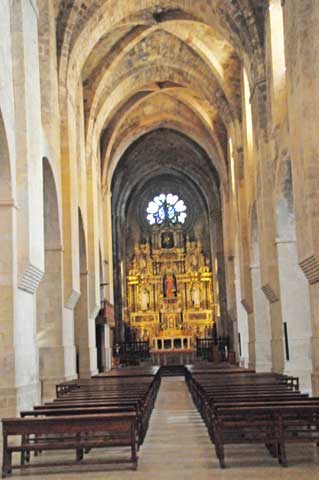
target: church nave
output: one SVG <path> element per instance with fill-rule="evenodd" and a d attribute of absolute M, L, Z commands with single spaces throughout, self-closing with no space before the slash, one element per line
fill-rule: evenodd
<path fill-rule="evenodd" d="M 68 472 L 65 467 L 59 470 L 51 468 L 51 474 L 31 470 L 27 473 L 14 473 L 9 479 L 28 478 L 35 480 L 77 480 L 80 473 L 81 479 L 130 480 L 256 480 L 267 479 L 271 477 L 275 480 L 317 480 L 319 473 L 319 458 L 315 446 L 307 446 L 307 454 L 304 445 L 300 446 L 296 445 L 289 446 L 289 468 L 284 469 L 278 465 L 277 460 L 270 457 L 264 445 L 236 445 L 226 446 L 228 468 L 222 470 L 219 466 L 214 447 L 210 440 L 205 426 L 193 402 L 185 381 L 184 377 L 163 377 L 161 383 L 145 440 L 138 453 L 139 458 L 137 472 L 121 466 L 117 467 L 111 466 L 103 468 L 74 467 Z M 55 453 L 44 453 L 32 461 L 32 463 L 50 459 L 54 461 L 64 455 L 70 455 L 66 452 L 61 454 L 57 457 Z M 115 460 L 120 454 L 119 449 L 112 449 L 109 453 Z M 93 452 L 89 455 L 95 456 L 97 452 Z"/>

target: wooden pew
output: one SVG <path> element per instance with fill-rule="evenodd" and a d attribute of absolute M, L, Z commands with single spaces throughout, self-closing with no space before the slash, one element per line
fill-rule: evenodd
<path fill-rule="evenodd" d="M 81 409 L 98 407 L 105 408 L 120 408 L 135 409 L 137 416 L 138 445 L 142 444 L 145 437 L 148 426 L 150 416 L 153 408 L 160 382 L 160 376 L 148 376 L 142 377 L 142 384 L 137 383 L 137 377 L 114 377 L 99 379 L 86 379 L 77 381 L 80 384 L 72 383 L 72 389 L 64 390 L 54 401 L 39 407 L 35 407 L 35 410 L 43 408 L 57 410 L 57 416 L 59 409 L 72 408 Z"/>
<path fill-rule="evenodd" d="M 287 465 L 286 450 L 286 443 L 295 441 L 312 442 L 319 442 L 319 398 L 311 398 L 306 394 L 300 393 L 298 378 L 289 376 L 270 373 L 255 374 L 250 372 L 245 373 L 227 374 L 225 370 L 225 375 L 198 373 L 188 375 L 187 382 L 195 403 L 201 414 L 206 424 L 211 438 L 215 446 L 217 456 L 221 467 L 225 467 L 224 450 L 224 445 L 234 443 L 264 443 L 272 455 L 278 457 L 279 461 L 283 466 Z"/>
<path fill-rule="evenodd" d="M 131 447 L 130 459 L 124 458 L 120 460 L 103 459 L 103 463 L 131 462 L 133 468 L 137 469 L 136 420 L 136 414 L 132 412 L 124 412 L 120 414 L 116 413 L 95 415 L 63 416 L 44 418 L 8 418 L 2 420 L 3 438 L 3 454 L 2 477 L 4 478 L 16 468 L 26 468 L 30 466 L 22 461 L 18 464 L 12 464 L 12 453 L 17 452 L 23 453 L 32 451 L 63 450 L 71 449 L 76 451 L 76 459 L 71 462 L 45 462 L 32 464 L 32 467 L 55 466 L 62 464 L 75 464 L 82 462 L 84 449 L 108 447 Z M 10 442 L 10 438 L 21 436 L 21 443 L 18 445 Z M 98 461 L 88 461 L 84 463 L 102 463 Z"/>
<path fill-rule="evenodd" d="M 216 452 L 221 468 L 225 468 L 225 457 L 224 446 L 227 444 L 234 444 L 261 443 L 265 444 L 271 453 L 278 458 L 279 463 L 283 466 L 287 466 L 286 443 L 318 443 L 319 439 L 319 402 L 317 398 L 317 402 L 302 403 L 288 404 L 256 405 L 252 404 L 244 406 L 227 407 L 221 406 L 216 409 L 212 422 L 213 428 L 213 435 Z"/>
<path fill-rule="evenodd" d="M 111 369 L 111 371 L 100 374 L 88 379 L 73 380 L 68 382 L 62 382 L 56 386 L 56 393 L 58 397 L 73 389 L 78 389 L 87 384 L 95 383 L 95 385 L 102 384 L 110 385 L 125 382 L 125 384 L 135 384 L 148 383 L 152 382 L 156 384 L 157 388 L 159 387 L 160 379 L 160 375 L 159 373 L 160 367 L 152 366 L 153 367 L 139 368 Z"/>
<path fill-rule="evenodd" d="M 64 401 L 48 403 L 44 405 L 34 407 L 34 416 L 37 416 L 37 412 L 46 411 L 49 413 L 45 416 L 58 416 L 63 414 L 58 412 L 61 412 L 68 410 L 72 410 L 79 412 L 85 413 L 86 410 L 90 411 L 99 409 L 104 410 L 130 411 L 134 410 L 137 420 L 137 429 L 136 429 L 138 441 L 138 447 L 143 443 L 147 430 L 152 408 L 152 403 L 147 403 L 143 405 L 138 400 L 114 399 L 111 400 L 104 399 L 78 400 L 64 402 Z M 29 410 L 25 413 L 30 415 Z M 55 413 L 50 414 L 51 411 Z"/>
<path fill-rule="evenodd" d="M 133 464 L 137 449 L 144 439 L 152 409 L 154 405 L 160 382 L 159 368 L 149 368 L 126 372 L 121 371 L 90 379 L 84 379 L 68 382 L 57 385 L 57 398 L 53 401 L 36 407 L 32 410 L 21 411 L 21 419 L 4 419 L 4 464 L 3 471 L 4 475 L 10 473 L 12 453 L 21 451 L 21 459 L 19 467 L 25 468 L 26 462 L 30 460 L 30 452 L 37 454 L 41 451 L 59 449 L 60 439 L 64 449 L 77 449 L 77 462 L 83 458 L 83 452 L 89 452 L 92 447 L 99 446 L 106 446 L 106 440 L 99 443 L 94 433 L 99 433 L 97 417 L 102 419 L 102 428 L 106 427 L 107 421 L 111 432 L 111 436 L 103 437 L 112 441 L 110 446 L 115 446 L 115 441 L 120 442 L 120 437 L 127 442 L 128 434 L 123 430 L 130 417 L 134 418 L 134 453 L 130 457 Z M 22 445 L 17 445 L 8 444 L 8 438 L 14 435 L 21 435 Z M 89 436 L 83 437 L 82 433 L 91 426 L 86 424 L 94 417 L 95 421 Z M 133 441 L 130 436 L 130 444 L 132 449 Z"/>

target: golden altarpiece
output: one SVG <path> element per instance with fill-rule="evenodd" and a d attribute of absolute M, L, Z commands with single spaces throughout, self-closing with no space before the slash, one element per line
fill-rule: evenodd
<path fill-rule="evenodd" d="M 134 254 L 130 262 L 127 280 L 128 307 L 126 321 L 130 328 L 135 331 L 137 340 L 149 341 L 151 351 L 157 353 L 165 353 L 181 351 L 193 352 L 196 345 L 196 337 L 206 337 L 211 335 L 215 317 L 215 308 L 213 294 L 213 278 L 209 266 L 209 261 L 202 250 L 201 241 L 189 241 L 188 237 L 185 242 L 181 225 L 173 226 L 156 226 L 152 228 L 151 242 L 135 245 Z"/>

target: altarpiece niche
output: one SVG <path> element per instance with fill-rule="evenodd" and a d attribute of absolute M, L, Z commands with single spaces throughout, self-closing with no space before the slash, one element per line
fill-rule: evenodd
<path fill-rule="evenodd" d="M 152 352 L 183 350 L 192 351 L 196 345 L 196 337 L 203 338 L 211 335 L 218 306 L 214 304 L 213 289 L 213 278 L 208 257 L 203 251 L 201 241 L 196 239 L 191 240 L 184 235 L 182 221 L 173 222 L 172 218 L 168 218 L 168 209 L 164 210 L 162 222 L 158 215 L 157 221 L 151 222 L 151 237 L 148 242 L 135 244 L 133 257 L 129 259 L 127 282 L 127 315 L 125 321 L 137 340 L 149 341 Z"/>

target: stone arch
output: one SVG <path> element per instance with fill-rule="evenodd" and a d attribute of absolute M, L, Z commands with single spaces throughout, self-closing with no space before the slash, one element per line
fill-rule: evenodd
<path fill-rule="evenodd" d="M 204 150 L 205 150 L 212 160 L 212 163 L 218 172 L 221 182 L 226 182 L 226 171 L 225 164 L 223 160 L 223 153 L 218 141 L 213 134 L 210 139 L 207 130 L 199 131 L 182 122 L 177 117 L 159 116 L 155 119 L 151 119 L 154 121 L 147 122 L 142 126 L 135 128 L 130 131 L 130 136 L 122 139 L 118 145 L 116 151 L 114 151 L 107 169 L 105 168 L 103 172 L 103 182 L 105 182 L 107 177 L 111 178 L 118 162 L 121 157 L 131 144 L 135 142 L 138 138 L 143 136 L 150 132 L 163 128 L 168 128 L 175 130 L 188 137 L 200 146 Z"/>
<path fill-rule="evenodd" d="M 108 4 L 92 12 L 86 24 L 79 22 L 78 15 L 82 8 L 75 8 L 67 13 L 68 17 L 66 20 L 67 30 L 61 29 L 58 42 L 59 46 L 58 50 L 60 61 L 60 79 L 65 82 L 68 71 L 80 70 L 87 57 L 92 46 L 97 44 L 102 36 L 113 28 L 134 18 L 145 24 L 145 18 L 157 9 L 161 10 L 159 1 L 155 7 L 154 0 L 141 3 L 140 1 L 129 3 L 124 0 L 117 2 L 117 7 L 110 17 Z M 244 9 L 239 8 L 236 13 L 225 12 L 221 15 L 215 15 L 213 11 L 208 5 L 204 5 L 200 9 L 197 1 L 194 5 L 184 0 L 175 1 L 170 12 L 160 13 L 157 20 L 161 23 L 170 19 L 170 13 L 174 15 L 170 20 L 183 20 L 200 22 L 214 29 L 231 44 L 240 45 L 241 52 L 249 65 L 249 57 L 252 51 L 261 63 L 262 55 L 260 41 L 256 24 L 250 20 L 255 17 L 250 6 L 246 5 Z M 237 34 L 234 34 L 234 26 L 222 20 L 230 17 L 237 24 Z M 75 35 L 65 35 L 66 31 L 70 32 L 77 29 Z M 91 38 L 91 42 L 87 42 L 88 34 Z M 151 22 L 149 29 L 155 23 Z"/>
<path fill-rule="evenodd" d="M 111 92 L 104 96 L 101 93 L 99 97 L 103 99 L 98 105 L 94 104 L 92 106 L 88 120 L 87 134 L 87 138 L 92 138 L 96 140 L 99 138 L 101 132 L 116 110 L 122 106 L 134 93 L 145 88 L 155 77 L 157 82 L 173 81 L 189 92 L 195 92 L 195 97 L 199 95 L 203 101 L 208 101 L 214 104 L 216 98 L 213 94 L 208 83 L 206 82 L 204 91 L 197 90 L 200 83 L 200 78 L 198 74 L 196 75 L 191 72 L 186 74 L 182 69 L 172 65 L 152 65 L 145 67 L 140 71 L 133 71 L 128 75 L 121 79 L 121 81 Z M 226 124 L 235 122 L 227 104 L 222 97 L 218 96 L 220 123 Z"/>
<path fill-rule="evenodd" d="M 8 202 L 12 200 L 12 185 L 11 174 L 10 159 L 8 142 L 3 118 L 0 109 L 0 202 Z"/>
<path fill-rule="evenodd" d="M 80 297 L 75 307 L 74 314 L 75 340 L 77 355 L 77 372 L 80 378 L 86 378 L 91 376 L 96 373 L 96 364 L 97 360 L 96 355 L 96 350 L 94 328 L 92 330 L 89 318 L 89 282 L 88 271 L 87 246 L 84 223 L 81 210 L 79 207 L 78 212 L 79 244 L 79 259 L 80 291 Z"/>
<path fill-rule="evenodd" d="M 270 371 L 272 363 L 271 344 L 271 322 L 268 302 L 261 288 L 261 278 L 260 259 L 259 240 L 258 219 L 256 202 L 253 202 L 250 212 L 250 270 L 252 289 L 254 322 L 255 326 L 255 365 L 256 371 Z"/>
<path fill-rule="evenodd" d="M 307 281 L 298 263 L 298 259 L 296 239 L 296 224 L 294 208 L 293 189 L 291 166 L 291 161 L 289 155 L 283 155 L 279 160 L 276 175 L 275 201 L 276 223 L 276 241 L 281 302 L 285 349 L 285 373 L 299 376 L 302 388 L 310 391 L 311 387 L 311 324 L 310 301 Z"/>
<path fill-rule="evenodd" d="M 54 179 L 54 174 L 48 159 L 44 157 L 43 160 L 43 186 L 44 208 L 44 238 L 45 248 L 52 246 L 54 248 L 61 247 L 61 238 L 60 217 L 59 212 L 58 197 L 55 178 Z"/>
<path fill-rule="evenodd" d="M 37 291 L 37 343 L 39 350 L 39 373 L 43 388 L 42 393 L 44 398 L 49 398 L 54 396 L 55 392 L 55 384 L 64 378 L 63 330 L 62 325 L 63 314 L 62 265 L 63 260 L 62 255 L 62 246 L 57 189 L 53 171 L 48 159 L 43 157 L 43 199 L 44 247 L 45 273 Z"/>

